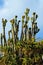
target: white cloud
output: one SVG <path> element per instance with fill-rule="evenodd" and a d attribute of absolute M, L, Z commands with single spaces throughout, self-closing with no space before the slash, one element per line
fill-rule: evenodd
<path fill-rule="evenodd" d="M 4 9 L 0 10 L 0 17 L 1 17 L 5 15 L 6 15 L 6 14 L 9 10 L 6 8 L 2 8 Z"/>
<path fill-rule="evenodd" d="M 9 5 L 7 3 L 7 1 L 3 1 L 5 2 L 4 7 L 0 9 L 0 18 L 1 18 L 6 15 L 8 15 L 6 13 L 10 10 L 5 6 Z"/>

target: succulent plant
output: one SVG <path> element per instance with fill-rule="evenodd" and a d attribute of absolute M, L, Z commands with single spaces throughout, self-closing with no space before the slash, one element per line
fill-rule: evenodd
<path fill-rule="evenodd" d="M 3 29 L 4 41 L 4 47 L 6 44 L 6 40 L 5 33 L 5 29 L 7 21 L 6 19 L 2 18 Z"/>

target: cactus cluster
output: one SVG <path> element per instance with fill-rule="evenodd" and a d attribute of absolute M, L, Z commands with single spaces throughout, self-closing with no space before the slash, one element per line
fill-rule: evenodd
<path fill-rule="evenodd" d="M 31 39 L 31 42 L 33 37 L 34 39 L 34 43 L 35 41 L 35 36 L 39 31 L 41 29 L 38 28 L 36 20 L 37 20 L 38 16 L 34 11 L 33 14 L 31 18 L 28 16 L 28 15 L 30 11 L 30 9 L 26 8 L 26 9 L 23 16 L 22 15 L 22 20 L 17 20 L 18 16 L 17 15 L 11 20 L 10 21 L 12 27 L 10 31 L 8 31 L 8 35 L 9 39 L 7 40 L 10 40 L 11 39 L 10 34 L 11 32 L 12 35 L 13 47 L 19 40 L 18 34 L 19 30 L 19 23 L 22 22 L 22 28 L 21 32 L 20 41 L 30 41 Z M 4 46 L 6 46 L 7 45 L 5 33 L 5 29 L 7 22 L 7 20 L 3 18 L 2 17 L 3 30 L 3 35 L 1 32 L 1 46 L 3 44 L 2 40 L 4 39 Z M 32 26 L 28 28 L 29 24 L 28 26 L 28 23 L 31 19 L 31 22 Z"/>
<path fill-rule="evenodd" d="M 12 20 L 10 20 L 10 23 L 11 23 L 11 30 L 8 31 L 8 40 L 6 40 L 6 35 L 5 34 L 6 31 L 5 31 L 5 28 L 7 23 L 7 20 L 2 18 L 2 24 L 3 24 L 3 33 L 1 33 L 1 45 L 3 47 L 3 39 L 4 39 L 4 48 L 3 49 L 4 50 L 4 57 L 2 58 L 2 60 L 4 62 L 5 65 L 40 65 L 40 64 L 43 65 L 43 52 L 42 51 L 43 51 L 43 41 L 42 42 L 36 42 L 35 37 L 38 32 L 41 30 L 39 29 L 36 20 L 37 20 L 38 16 L 35 12 L 33 12 L 32 17 L 30 17 L 28 15 L 30 11 L 30 9 L 26 8 L 25 12 L 24 12 L 24 15 L 22 16 L 22 20 L 17 20 L 18 16 L 17 15 Z M 22 23 L 22 26 L 21 27 L 23 28 L 21 29 L 21 35 L 20 35 L 20 39 L 19 39 L 18 32 L 19 32 L 19 28 L 20 26 L 19 26 L 20 24 L 19 24 L 21 22 Z M 29 27 L 30 24 L 28 22 L 31 21 L 31 27 Z M 33 40 L 34 39 L 34 40 Z M 1 62 L 0 62 L 1 63 Z M 42 64 L 41 64 L 42 63 Z M 2 64 L 1 65 L 2 65 Z"/>

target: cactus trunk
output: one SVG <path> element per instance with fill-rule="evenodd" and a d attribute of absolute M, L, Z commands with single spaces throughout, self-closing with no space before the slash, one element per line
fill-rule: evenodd
<path fill-rule="evenodd" d="M 6 41 L 5 32 L 5 26 L 3 26 L 3 30 L 4 40 L 4 47 L 6 45 Z"/>

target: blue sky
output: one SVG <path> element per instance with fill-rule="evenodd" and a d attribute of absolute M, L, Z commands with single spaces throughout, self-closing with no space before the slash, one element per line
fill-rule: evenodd
<path fill-rule="evenodd" d="M 39 38 L 43 39 L 43 0 L 0 0 L 0 33 L 3 32 L 2 25 L 1 21 L 2 23 L 1 19 L 4 18 L 6 18 L 8 21 L 6 27 L 6 35 L 7 33 L 6 38 L 8 38 L 8 32 L 7 31 L 11 29 L 11 26 L 9 20 L 10 22 L 10 19 L 14 18 L 15 15 L 18 15 L 18 19 L 21 19 L 22 14 L 23 15 L 26 8 L 30 8 L 30 14 L 29 14 L 31 18 L 33 12 L 35 11 L 38 15 L 39 16 L 37 22 L 40 29 L 40 31 L 37 35 L 36 37 Z M 21 25 L 20 24 L 20 26 L 21 26 Z M 20 32 L 19 33 L 20 35 Z"/>
<path fill-rule="evenodd" d="M 4 4 L 4 0 L 0 0 L 0 8 L 2 8 Z"/>

